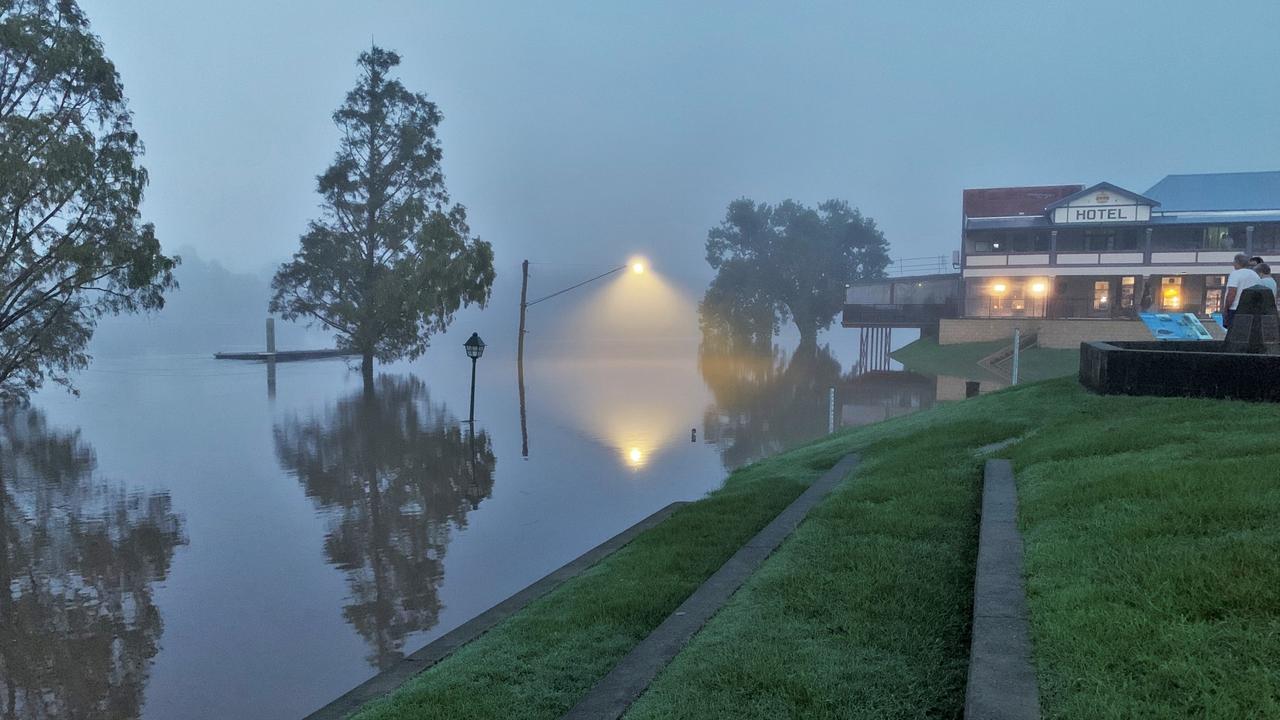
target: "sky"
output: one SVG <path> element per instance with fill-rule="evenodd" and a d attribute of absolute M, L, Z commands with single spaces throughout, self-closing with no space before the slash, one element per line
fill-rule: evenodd
<path fill-rule="evenodd" d="M 704 240 L 732 200 L 744 196 L 760 201 L 844 199 L 878 221 L 898 258 L 949 254 L 958 244 L 962 188 L 1108 181 L 1141 192 L 1168 173 L 1280 169 L 1279 2 L 920 2 L 416 2 L 81 0 L 123 79 L 152 176 L 144 211 L 169 251 L 186 246 L 234 271 L 264 274 L 295 251 L 299 234 L 318 211 L 315 177 L 331 161 L 337 140 L 330 115 L 356 80 L 355 58 L 373 42 L 401 53 L 404 84 L 439 104 L 446 181 L 454 200 L 467 206 L 473 231 L 494 244 L 499 276 L 518 274 L 519 260 L 605 268 L 637 253 L 694 296 L 712 276 L 704 260 Z"/>

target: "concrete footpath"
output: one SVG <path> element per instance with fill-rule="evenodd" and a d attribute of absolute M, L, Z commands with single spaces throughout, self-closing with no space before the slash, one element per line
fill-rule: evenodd
<path fill-rule="evenodd" d="M 523 589 L 467 622 L 406 657 L 390 668 L 376 675 L 308 716 L 303 720 L 341 720 L 369 702 L 392 692 L 410 678 L 432 666 L 523 608 L 622 547 L 643 532 L 659 524 L 687 502 L 675 502 L 663 508 Z"/>
<path fill-rule="evenodd" d="M 971 652 L 964 716 L 968 720 L 1038 720 L 1040 716 L 1037 680 L 1032 660 L 1028 610 L 1024 584 L 1022 539 L 1017 526 L 1017 492 L 1011 464 L 1008 460 L 990 460 L 986 463 L 983 487 L 979 544 L 975 579 Z"/>
<path fill-rule="evenodd" d="M 849 454 L 823 475 L 748 542 L 627 655 L 564 716 L 564 720 L 614 720 L 620 717 L 685 645 L 798 526 L 812 509 L 855 469 L 858 459 Z"/>

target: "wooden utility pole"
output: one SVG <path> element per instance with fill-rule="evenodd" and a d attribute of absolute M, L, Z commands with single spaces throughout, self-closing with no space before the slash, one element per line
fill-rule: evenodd
<path fill-rule="evenodd" d="M 527 291 L 529 272 L 528 273 L 529 263 L 527 259 L 522 262 L 522 284 L 520 300 L 519 328 L 517 362 L 519 399 L 522 442 L 522 457 L 528 458 L 528 441 L 523 360 L 524 345 L 526 331 Z"/>

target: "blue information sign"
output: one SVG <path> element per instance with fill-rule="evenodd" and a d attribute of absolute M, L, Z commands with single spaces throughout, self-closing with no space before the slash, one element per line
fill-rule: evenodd
<path fill-rule="evenodd" d="M 1212 340 L 1213 338 L 1194 313 L 1140 313 L 1140 317 L 1158 340 Z"/>

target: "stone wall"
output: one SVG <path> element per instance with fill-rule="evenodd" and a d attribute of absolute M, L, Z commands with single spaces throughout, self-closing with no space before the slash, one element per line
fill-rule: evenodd
<path fill-rule="evenodd" d="M 1026 318 L 995 318 L 989 319 L 963 318 L 941 320 L 939 331 L 939 344 L 943 345 L 1011 339 L 1015 328 L 1019 328 L 1024 332 L 1037 332 L 1039 346 L 1048 348 L 1077 349 L 1083 341 L 1142 341 L 1153 340 L 1151 333 L 1140 320 L 1078 319 L 1055 320 Z M 1216 339 L 1224 338 L 1226 332 L 1211 321 L 1205 321 L 1205 326 Z"/>
<path fill-rule="evenodd" d="M 1280 386 L 1266 381 L 1280 373 L 1280 356 L 1229 352 L 1224 342 L 1194 341 L 1145 341 L 1141 342 L 1089 342 L 1081 346 L 1079 380 L 1084 386 L 1098 393 L 1179 397 L 1206 397 L 1259 401 L 1280 402 Z"/>

